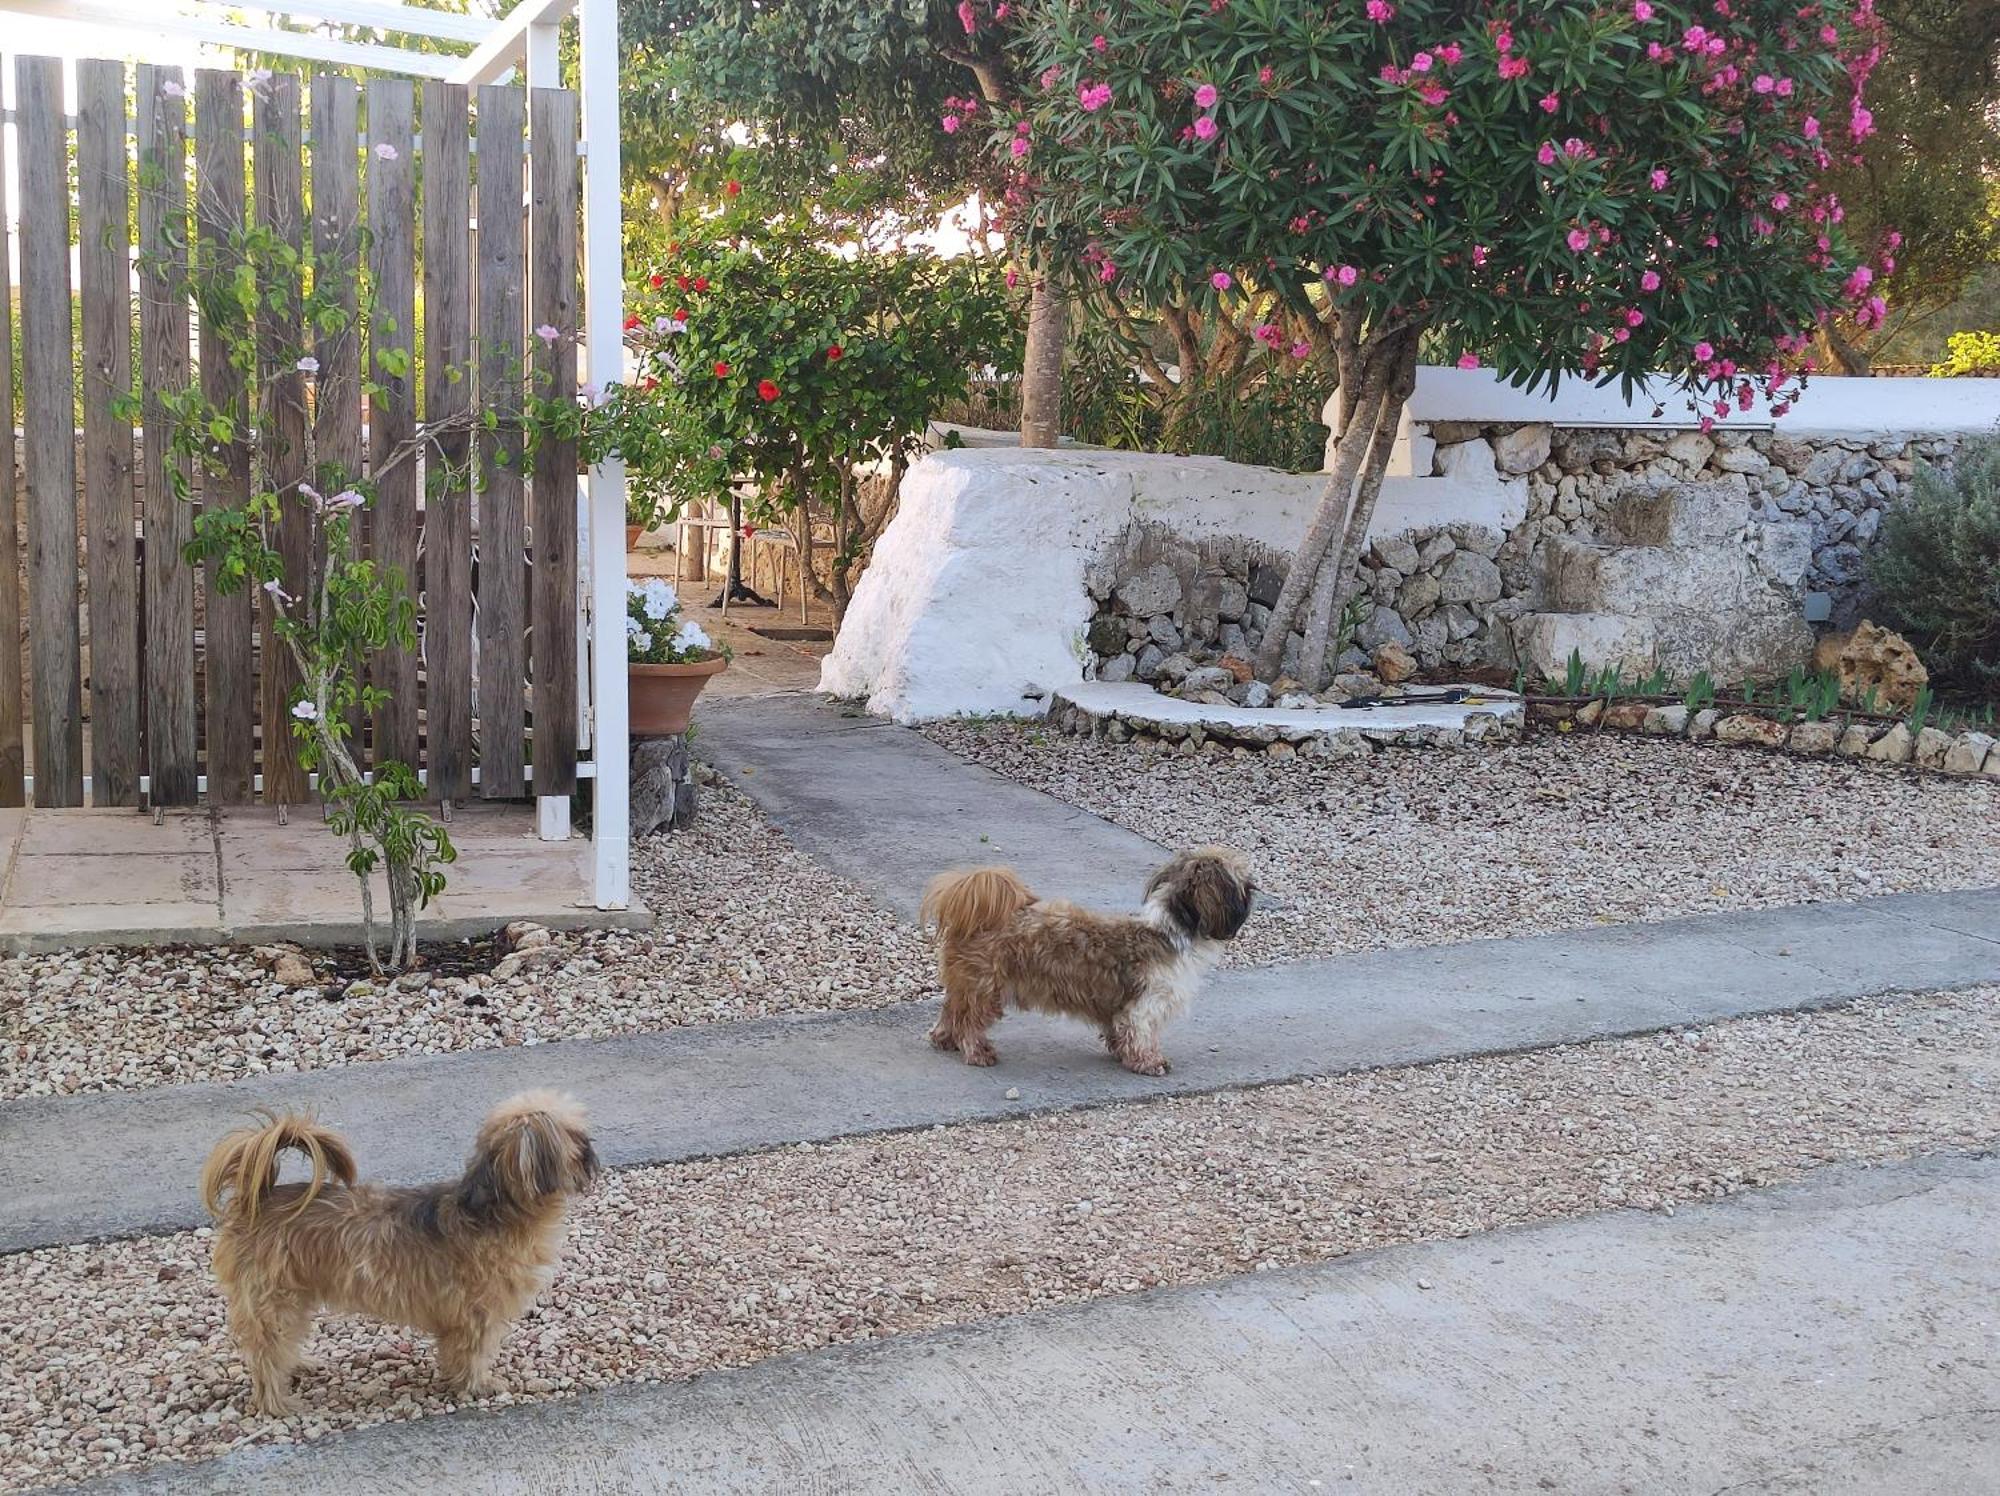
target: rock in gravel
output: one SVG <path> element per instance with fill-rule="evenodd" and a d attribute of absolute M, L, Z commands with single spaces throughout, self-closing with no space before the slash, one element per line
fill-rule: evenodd
<path fill-rule="evenodd" d="M 1789 736 L 1789 730 L 1784 724 L 1753 713 L 1736 713 L 1716 722 L 1714 735 L 1717 742 L 1726 744 L 1777 747 L 1784 746 Z"/>
<path fill-rule="evenodd" d="M 1906 710 L 1914 705 L 1918 692 L 1928 681 L 1928 673 L 1914 648 L 1900 635 L 1865 620 L 1850 632 L 1826 635 L 1814 647 L 1814 669 L 1838 675 L 1843 700 L 1854 706 L 1862 706 L 1872 690 L 1877 710 Z"/>
<path fill-rule="evenodd" d="M 1959 737 L 1945 756 L 1942 767 L 1948 772 L 1959 774 L 1973 774 L 1981 772 L 1995 746 L 1996 739 L 1984 733 L 1969 731 Z"/>
<path fill-rule="evenodd" d="M 1616 731 L 1638 731 L 1644 726 L 1653 708 L 1643 701 L 1628 700 L 1612 703 L 1604 710 L 1600 719 L 1604 728 Z"/>
<path fill-rule="evenodd" d="M 1679 736 L 1687 730 L 1690 716 L 1689 708 L 1685 705 L 1676 704 L 1653 707 L 1649 710 L 1642 724 L 1642 730 L 1649 734 L 1659 736 Z"/>
<path fill-rule="evenodd" d="M 1706 740 L 1714 737 L 1714 728 L 1721 714 L 1715 709 L 1707 708 L 1694 714 L 1689 723 L 1688 736 L 1693 740 Z"/>
<path fill-rule="evenodd" d="M 1822 721 L 1809 721 L 1796 724 L 1791 731 L 1787 745 L 1793 752 L 1811 755 L 1832 753 L 1838 744 L 1839 730 L 1834 724 Z"/>
<path fill-rule="evenodd" d="M 523 952 L 539 949 L 550 945 L 554 939 L 552 932 L 540 924 L 529 921 L 516 921 L 507 925 L 502 932 L 503 945 L 511 952 Z"/>
<path fill-rule="evenodd" d="M 313 985 L 317 981 L 312 967 L 300 953 L 288 952 L 281 955 L 272 966 L 272 977 L 286 987 L 299 988 Z"/>
<path fill-rule="evenodd" d="M 1848 725 L 1841 735 L 1836 751 L 1842 756 L 1853 757 L 1864 757 L 1875 735 L 1875 725 L 1863 722 L 1853 722 Z"/>
<path fill-rule="evenodd" d="M 1946 757 L 1955 743 L 1951 735 L 1936 728 L 1926 726 L 1918 733 L 1912 754 L 1920 766 L 1933 769 L 1942 769 Z"/>
<path fill-rule="evenodd" d="M 1916 741 L 1905 724 L 1897 723 L 1869 745 L 1866 751 L 1866 757 L 1872 760 L 1891 763 L 1905 763 L 1910 761 Z"/>

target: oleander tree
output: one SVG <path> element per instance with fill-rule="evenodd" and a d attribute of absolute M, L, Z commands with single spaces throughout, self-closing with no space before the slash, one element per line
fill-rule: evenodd
<path fill-rule="evenodd" d="M 1077 280 L 1147 294 L 1192 281 L 1221 298 L 1259 287 L 1323 330 L 1337 375 L 1336 459 L 1265 632 L 1258 673 L 1321 684 L 1422 345 L 1538 390 L 1572 377 L 1658 391 L 1661 376 L 1712 424 L 1763 402 L 1782 415 L 1810 370 L 1807 350 L 1819 325 L 1842 312 L 1867 325 L 1884 315 L 1875 280 L 1892 266 L 1893 232 L 1858 252 L 1827 182 L 1873 128 L 1861 89 L 1881 50 L 1871 0 L 1624 0 L 1527 6 L 1440 0 L 997 0 L 971 0 L 975 26 L 1002 33 L 1014 76 L 1028 80 L 1019 110 L 980 112 L 989 143 L 1011 168 L 1008 228 Z"/>

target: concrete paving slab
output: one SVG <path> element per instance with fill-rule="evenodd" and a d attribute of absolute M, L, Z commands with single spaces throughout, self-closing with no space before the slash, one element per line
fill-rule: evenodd
<path fill-rule="evenodd" d="M 21 855 L 58 856 L 113 856 L 213 852 L 214 832 L 207 810 L 169 810 L 157 824 L 151 814 L 125 808 L 96 808 L 37 809 L 25 817 L 19 848 Z"/>
<path fill-rule="evenodd" d="M 93 903 L 116 906 L 182 903 L 216 903 L 220 895 L 216 858 L 212 847 L 198 852 L 135 852 L 124 855 L 26 854 L 17 857 L 7 890 L 6 904 L 25 910 Z"/>
<path fill-rule="evenodd" d="M 1869 1170 L 1829 1168 L 1798 1184 L 1664 1215 L 1620 1212 L 1366 1254 L 1339 1261 L 771 1361 L 678 1384 L 626 1388 L 567 1401 L 459 1413 L 104 1482 L 94 1492 L 396 1496 L 445 1490 L 592 1496 L 629 1492 L 1082 1493 L 1186 1491 L 1595 1493 L 1991 1496 L 2000 1462 L 2000 1258 L 1987 1248 L 2000 1231 L 2000 1161 L 1948 1157 Z"/>
<path fill-rule="evenodd" d="M 815 696 L 791 695 L 721 702 L 702 708 L 695 751 L 736 783 L 808 854 L 869 890 L 880 902 L 913 921 L 925 882 L 945 868 L 1009 862 L 1042 894 L 1104 906 L 1124 899 L 1137 908 L 1145 882 L 1165 859 L 1165 851 L 1143 837 L 951 755 L 919 734 Z"/>
<path fill-rule="evenodd" d="M 571 1089 L 591 1108 L 602 1154 L 616 1166 L 731 1153 L 812 1140 L 1108 1104 L 1648 1031 L 1728 1015 L 1815 1007 L 1889 990 L 2000 981 L 2000 890 L 1987 891 L 1983 918 L 1966 897 L 1917 895 L 1800 910 L 1737 913 L 1537 937 L 1369 953 L 1287 967 L 1223 972 L 1166 1041 L 1175 1069 L 1164 1079 L 1136 1078 L 1108 1059 L 1082 1025 L 1011 1014 L 995 1032 L 1002 1063 L 975 1071 L 925 1044 L 935 1005 L 686 1028 L 656 1034 L 350 1065 L 328 1070 L 134 1092 L 0 1103 L 0 1251 L 187 1227 L 202 1222 L 193 1187 L 203 1158 L 219 1135 L 255 1106 L 311 1109 L 352 1139 L 368 1177 L 409 1184 L 456 1173 L 479 1118 L 500 1098 L 535 1085 Z M 1770 953 L 1772 929 L 1816 946 L 1816 963 Z M 1953 933 L 1925 921 L 1931 897 L 1956 921 L 1978 918 L 1979 933 Z"/>
<path fill-rule="evenodd" d="M 15 950 L 37 950 L 76 944 L 116 944 L 132 946 L 216 941 L 224 938 L 216 902 L 153 903 L 149 904 L 75 902 L 53 907 L 9 904 L 0 911 L 0 941 Z M 116 939 L 106 941 L 105 932 L 114 932 Z"/>

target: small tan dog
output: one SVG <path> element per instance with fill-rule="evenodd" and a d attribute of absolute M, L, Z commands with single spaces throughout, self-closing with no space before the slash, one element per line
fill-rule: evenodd
<path fill-rule="evenodd" d="M 968 1065 L 991 1066 L 998 1056 L 987 1034 L 1010 997 L 1019 1009 L 1071 1015 L 1097 1025 L 1107 1046 L 1127 1069 L 1146 1076 L 1164 1075 L 1170 1067 L 1158 1044 L 1162 1027 L 1187 1006 L 1228 942 L 1247 920 L 1256 890 L 1248 858 L 1229 848 L 1204 847 L 1178 853 L 1147 884 L 1143 913 L 1135 917 L 1103 915 L 1063 901 L 1041 900 L 1008 868 L 989 868 L 942 874 L 930 883 L 922 904 L 922 921 L 940 934 L 940 971 L 946 994 L 942 1016 L 929 1037 L 937 1048 L 958 1051 Z"/>
<path fill-rule="evenodd" d="M 266 1114 L 264 1124 L 230 1133 L 214 1149 L 200 1177 L 204 1203 L 218 1222 L 212 1263 L 228 1306 L 230 1329 L 249 1365 L 256 1408 L 274 1416 L 294 1409 L 291 1380 L 318 1309 L 358 1313 L 434 1335 L 443 1379 L 458 1393 L 492 1391 L 488 1367 L 509 1329 L 547 1283 L 558 1259 L 566 1200 L 586 1188 L 600 1167 L 578 1105 L 545 1090 L 518 1095 L 497 1107 L 480 1128 L 465 1173 L 453 1182 L 410 1189 L 357 1183 L 354 1156 L 341 1136 L 303 1116 Z M 278 1184 L 278 1157 L 289 1149 L 307 1158 L 311 1178 L 304 1184 Z"/>

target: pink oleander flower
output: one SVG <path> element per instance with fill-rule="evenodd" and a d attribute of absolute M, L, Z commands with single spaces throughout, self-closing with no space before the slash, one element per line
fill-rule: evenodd
<path fill-rule="evenodd" d="M 1499 76 L 1503 79 L 1511 81 L 1525 77 L 1530 70 L 1529 64 L 1525 58 L 1508 56 L 1502 58 L 1498 65 Z"/>
<path fill-rule="evenodd" d="M 1445 44 L 1437 49 L 1437 57 L 1448 66 L 1456 66 L 1463 58 L 1463 48 L 1455 42 Z"/>
<path fill-rule="evenodd" d="M 1029 142 L 1025 137 L 1017 136 L 1010 141 L 1009 149 L 1012 156 L 1018 159 L 1027 156 L 1029 152 Z"/>
<path fill-rule="evenodd" d="M 1781 191 L 1771 196 L 1770 205 L 1773 210 L 1781 214 L 1787 212 L 1792 201 L 1787 193 Z"/>
<path fill-rule="evenodd" d="M 1445 103 L 1450 97 L 1450 91 L 1433 82 L 1426 82 L 1417 89 L 1418 98 L 1424 103 L 1434 107 Z"/>
<path fill-rule="evenodd" d="M 1203 115 L 1194 122 L 1193 130 L 1196 137 L 1205 141 L 1213 138 L 1218 132 L 1219 127 L 1212 115 Z"/>
<path fill-rule="evenodd" d="M 1351 287 L 1359 281 L 1359 270 L 1348 263 L 1330 269 L 1325 273 L 1327 279 L 1343 287 Z"/>
<path fill-rule="evenodd" d="M 1282 338 L 1282 331 L 1276 324 L 1265 323 L 1257 326 L 1253 331 L 1254 338 L 1269 347 L 1275 348 Z"/>
<path fill-rule="evenodd" d="M 1699 363 L 1705 364 L 1713 360 L 1714 354 L 1713 346 L 1705 340 L 1696 343 L 1692 350 L 1693 357 Z"/>
<path fill-rule="evenodd" d="M 1228 290 L 1233 284 L 1233 278 L 1228 271 L 1215 271 L 1209 278 L 1211 286 L 1218 291 Z"/>
<path fill-rule="evenodd" d="M 1654 6 L 1647 0 L 1634 0 L 1632 7 L 1632 14 L 1635 20 L 1643 24 L 1650 21 L 1654 14 Z"/>
<path fill-rule="evenodd" d="M 1100 54 L 1107 50 L 1108 44 L 1106 37 L 1101 34 L 1093 35 L 1091 45 L 1093 50 Z"/>
<path fill-rule="evenodd" d="M 1809 116 L 1804 119 L 1801 127 L 1803 136 L 1808 139 L 1815 139 L 1819 137 L 1821 128 L 1820 123 L 1816 117 Z"/>
<path fill-rule="evenodd" d="M 956 9 L 964 32 L 968 35 L 974 34 L 977 28 L 976 15 L 970 0 L 961 0 Z"/>
<path fill-rule="evenodd" d="M 1462 370 L 1477 370 L 1480 366 L 1480 361 L 1475 354 L 1468 352 L 1461 355 L 1456 362 L 1456 366 Z"/>
<path fill-rule="evenodd" d="M 1538 102 L 1540 107 L 1544 113 L 1553 114 L 1557 111 L 1560 105 L 1560 99 L 1558 93 L 1550 92 L 1542 97 Z"/>
<path fill-rule="evenodd" d="M 1111 102 L 1113 91 L 1110 84 L 1100 83 L 1080 86 L 1078 92 L 1079 104 L 1085 112 L 1094 113 Z"/>
<path fill-rule="evenodd" d="M 1626 326 L 1630 328 L 1636 328 L 1644 324 L 1645 318 L 1643 311 L 1635 307 L 1628 309 L 1625 315 Z"/>
<path fill-rule="evenodd" d="M 1414 73 L 1427 73 L 1432 69 L 1434 60 L 1430 52 L 1420 51 L 1412 57 L 1410 64 L 1410 71 Z"/>
<path fill-rule="evenodd" d="M 1311 345 L 1303 340 L 1293 342 L 1289 350 L 1291 357 L 1297 360 L 1305 360 L 1311 356 Z"/>
<path fill-rule="evenodd" d="M 1566 236 L 1566 243 L 1571 250 L 1579 253 L 1584 251 L 1588 248 L 1590 241 L 1590 236 L 1587 231 L 1581 228 L 1572 228 Z"/>
<path fill-rule="evenodd" d="M 959 116 L 954 114 L 946 114 L 941 121 L 941 127 L 946 134 L 955 134 L 959 128 L 961 121 Z"/>
<path fill-rule="evenodd" d="M 1772 94 L 1776 86 L 1776 80 L 1768 74 L 1758 74 L 1752 82 L 1752 91 L 1760 95 Z"/>
<path fill-rule="evenodd" d="M 1197 87 L 1194 93 L 1194 101 L 1197 107 L 1204 110 L 1213 108 L 1219 100 L 1219 91 L 1213 84 L 1203 83 Z"/>
<path fill-rule="evenodd" d="M 1554 145 L 1545 141 L 1539 148 L 1537 154 L 1537 161 L 1544 166 L 1550 166 L 1556 163 L 1557 155 Z"/>
<path fill-rule="evenodd" d="M 1657 272 L 1649 269 L 1642 274 L 1640 283 L 1643 291 L 1650 292 L 1657 291 L 1661 284 L 1661 278 Z"/>
<path fill-rule="evenodd" d="M 1378 24 L 1384 24 L 1395 16 L 1395 7 L 1386 0 L 1367 0 L 1365 12 L 1369 20 Z"/>
<path fill-rule="evenodd" d="M 1472 265 L 1476 268 L 1485 266 L 1490 253 L 1489 247 L 1482 245 L 1474 245 L 1471 251 L 1470 257 Z"/>
<path fill-rule="evenodd" d="M 1655 168 L 1650 173 L 1649 180 L 1651 187 L 1656 191 L 1664 190 L 1669 184 L 1669 173 L 1663 169 Z"/>

